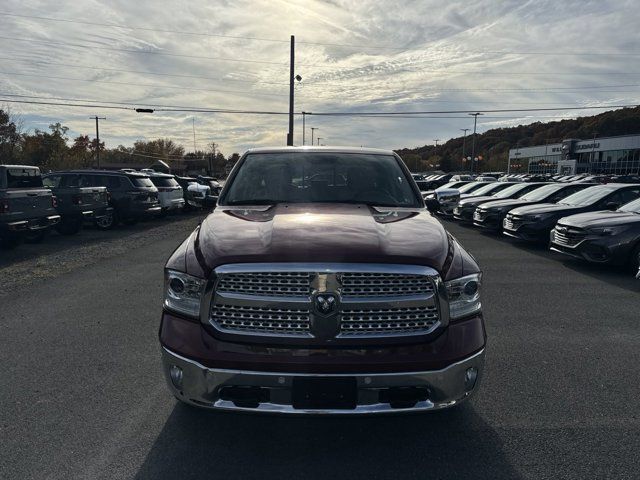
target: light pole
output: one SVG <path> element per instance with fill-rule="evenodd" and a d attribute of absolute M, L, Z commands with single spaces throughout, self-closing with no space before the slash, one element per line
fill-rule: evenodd
<path fill-rule="evenodd" d="M 463 128 L 465 129 L 459 129 L 464 132 L 463 138 L 462 157 L 464 160 L 466 157 L 466 134 L 469 129 L 467 128 Z"/>
<path fill-rule="evenodd" d="M 302 143 L 303 147 L 305 144 L 306 126 L 306 114 L 312 112 L 308 112 L 302 111 L 303 122 L 302 131 Z"/>
<path fill-rule="evenodd" d="M 315 130 L 319 129 L 319 127 L 311 127 L 312 133 L 311 143 L 313 147 L 314 144 L 314 134 Z"/>
<path fill-rule="evenodd" d="M 317 145 L 320 146 L 320 140 L 323 138 L 321 137 L 317 137 Z"/>
<path fill-rule="evenodd" d="M 469 115 L 474 116 L 474 125 L 473 134 L 472 145 L 471 174 L 474 171 L 475 153 L 476 133 L 477 119 L 478 116 L 483 114 L 479 112 L 475 112 L 477 113 L 469 113 Z"/>
<path fill-rule="evenodd" d="M 95 119 L 96 127 L 96 155 L 97 167 L 99 170 L 100 166 L 100 151 L 99 130 L 99 120 L 106 120 L 106 117 L 102 117 L 94 116 L 96 117 L 91 117 L 89 118 Z"/>

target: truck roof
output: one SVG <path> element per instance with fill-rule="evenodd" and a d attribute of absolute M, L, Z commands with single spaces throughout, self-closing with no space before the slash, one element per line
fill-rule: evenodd
<path fill-rule="evenodd" d="M 394 155 L 393 150 L 378 149 L 374 148 L 354 147 L 326 146 L 327 147 L 317 146 L 295 146 L 291 147 L 265 147 L 248 149 L 245 153 L 276 153 L 299 152 L 312 152 L 335 153 L 359 153 L 383 155 Z"/>

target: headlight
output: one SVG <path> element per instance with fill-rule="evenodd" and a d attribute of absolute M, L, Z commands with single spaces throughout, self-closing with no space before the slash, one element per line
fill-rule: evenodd
<path fill-rule="evenodd" d="M 164 306 L 168 309 L 181 314 L 195 318 L 199 318 L 201 298 L 204 292 L 206 280 L 180 272 L 168 269 L 165 273 L 165 295 Z"/>
<path fill-rule="evenodd" d="M 450 318 L 454 320 L 470 315 L 481 310 L 480 294 L 482 273 L 478 273 L 445 282 L 449 300 Z"/>

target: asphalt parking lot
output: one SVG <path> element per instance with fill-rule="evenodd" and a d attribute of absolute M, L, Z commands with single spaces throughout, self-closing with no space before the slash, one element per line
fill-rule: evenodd
<path fill-rule="evenodd" d="M 476 257 L 484 270 L 484 307 L 489 337 L 486 373 L 481 390 L 473 402 L 457 410 L 433 414 L 368 418 L 289 418 L 212 413 L 178 405 L 166 389 L 161 371 L 157 338 L 165 259 L 199 221 L 197 215 L 166 222 L 144 224 L 101 237 L 88 230 L 75 239 L 55 238 L 40 247 L 24 246 L 14 252 L 0 252 L 0 324 L 2 335 L 0 382 L 0 479 L 126 478 L 147 479 L 204 478 L 451 478 L 638 478 L 640 451 L 639 375 L 640 353 L 640 282 L 627 272 L 590 267 L 539 248 L 532 248 L 454 224 L 445 224 Z M 73 253 L 82 240 L 82 254 Z"/>

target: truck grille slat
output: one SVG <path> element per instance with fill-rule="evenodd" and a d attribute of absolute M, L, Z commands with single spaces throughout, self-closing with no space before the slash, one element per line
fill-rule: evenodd
<path fill-rule="evenodd" d="M 224 275 L 220 280 L 217 287 L 217 291 L 223 292 L 253 295 L 274 296 L 308 296 L 310 292 L 311 273 L 307 272 L 269 272 L 267 273 L 257 272 L 255 273 L 236 273 Z"/>
<path fill-rule="evenodd" d="M 212 319 L 223 329 L 233 331 L 240 331 L 258 333 L 275 333 L 283 335 L 300 334 L 309 334 L 309 311 L 305 309 L 291 309 L 241 306 L 216 304 L 212 309 Z"/>
<path fill-rule="evenodd" d="M 357 265 L 342 271 L 313 266 L 308 270 L 305 264 L 300 271 L 272 270 L 222 272 L 218 274 L 215 289 L 212 293 L 209 322 L 217 329 L 228 334 L 293 338 L 326 338 L 324 327 L 331 328 L 336 339 L 394 336 L 412 336 L 430 333 L 440 325 L 438 298 L 436 291 L 436 273 L 420 274 L 425 268 L 398 266 L 397 272 L 387 266 L 380 267 L 380 272 L 370 267 L 359 271 Z M 334 312 L 320 312 L 315 302 L 316 295 L 329 294 L 336 298 Z"/>
<path fill-rule="evenodd" d="M 343 297 L 389 296 L 402 295 L 428 294 L 433 292 L 433 286 L 427 277 L 418 275 L 381 274 L 377 273 L 343 273 L 341 276 L 341 293 Z"/>

